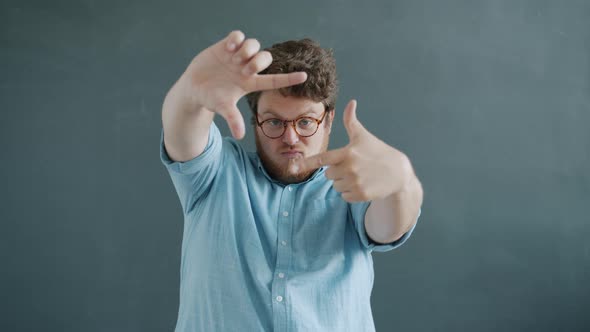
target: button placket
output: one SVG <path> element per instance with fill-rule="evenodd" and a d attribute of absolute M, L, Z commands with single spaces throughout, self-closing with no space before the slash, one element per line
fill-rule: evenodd
<path fill-rule="evenodd" d="M 278 213 L 278 220 L 276 221 L 277 233 L 277 240 L 275 272 L 272 284 L 273 310 L 276 314 L 274 319 L 275 325 L 285 321 L 287 312 L 286 292 L 286 272 L 288 272 L 292 253 L 290 243 L 292 228 L 291 222 L 293 219 L 293 213 L 292 213 L 296 191 L 294 186 L 290 185 L 283 188 L 282 195 L 280 201 Z M 275 328 L 280 329 L 278 325 Z"/>

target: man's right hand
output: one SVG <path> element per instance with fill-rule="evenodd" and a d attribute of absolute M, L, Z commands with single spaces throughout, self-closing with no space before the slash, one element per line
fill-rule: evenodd
<path fill-rule="evenodd" d="M 238 100 L 245 95 L 254 91 L 276 89 L 302 83 L 307 79 L 307 74 L 303 72 L 296 72 L 285 74 L 258 75 L 258 73 L 268 67 L 272 61 L 272 57 L 269 51 L 260 51 L 260 43 L 255 39 L 246 39 L 242 31 L 232 31 L 228 36 L 199 53 L 192 61 L 179 80 L 182 92 L 178 97 L 184 99 L 182 104 L 189 105 L 192 109 L 205 108 L 210 111 L 220 114 L 227 122 L 233 136 L 239 140 L 245 136 L 245 127 L 244 120 L 237 106 Z"/>

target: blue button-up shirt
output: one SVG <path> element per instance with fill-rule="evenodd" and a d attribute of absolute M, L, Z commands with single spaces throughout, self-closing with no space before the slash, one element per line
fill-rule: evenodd
<path fill-rule="evenodd" d="M 409 238 L 414 228 L 394 243 L 382 245 L 371 241 L 365 232 L 364 217 L 370 202 L 352 203 L 345 202 L 324 175 L 325 167 L 319 169 L 307 180 L 301 183 L 285 185 L 269 177 L 256 152 L 247 152 L 231 137 L 222 137 L 216 125 L 212 122 L 206 148 L 200 156 L 185 162 L 173 162 L 166 152 L 162 129 L 160 143 L 160 158 L 168 171 L 181 203 L 184 217 L 184 226 L 181 256 L 180 291 L 179 312 L 175 332 L 216 331 L 375 331 L 370 301 L 374 275 L 371 251 L 387 251 L 400 246 Z"/>

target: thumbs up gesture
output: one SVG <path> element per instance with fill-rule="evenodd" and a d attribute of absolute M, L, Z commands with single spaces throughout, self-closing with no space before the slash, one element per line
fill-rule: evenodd
<path fill-rule="evenodd" d="M 369 132 L 356 117 L 356 100 L 351 100 L 347 105 L 344 111 L 343 122 L 349 137 L 349 143 L 345 147 L 324 152 L 301 160 L 299 166 L 301 171 L 313 170 L 323 166 L 329 166 L 325 173 L 326 177 L 332 180 L 334 189 L 342 194 L 342 198 L 349 202 L 369 201 L 386 197 L 404 190 L 413 173 L 411 164 L 407 156 L 400 151 L 388 145 Z"/>

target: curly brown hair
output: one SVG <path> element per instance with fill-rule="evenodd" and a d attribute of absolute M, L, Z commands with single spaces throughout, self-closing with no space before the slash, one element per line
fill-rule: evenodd
<path fill-rule="evenodd" d="M 314 101 L 323 103 L 327 111 L 334 111 L 336 99 L 338 92 L 338 84 L 335 60 L 332 49 L 322 49 L 317 41 L 307 38 L 299 40 L 292 40 L 275 44 L 265 50 L 271 53 L 273 61 L 267 68 L 260 72 L 260 74 L 268 74 L 287 73 L 299 71 L 305 71 L 307 74 L 307 79 L 304 83 L 293 86 L 278 89 L 282 96 L 304 97 Z M 257 112 L 258 102 L 262 91 L 256 91 L 245 95 L 253 115 L 251 120 L 252 124 L 256 124 L 255 116 Z"/>

